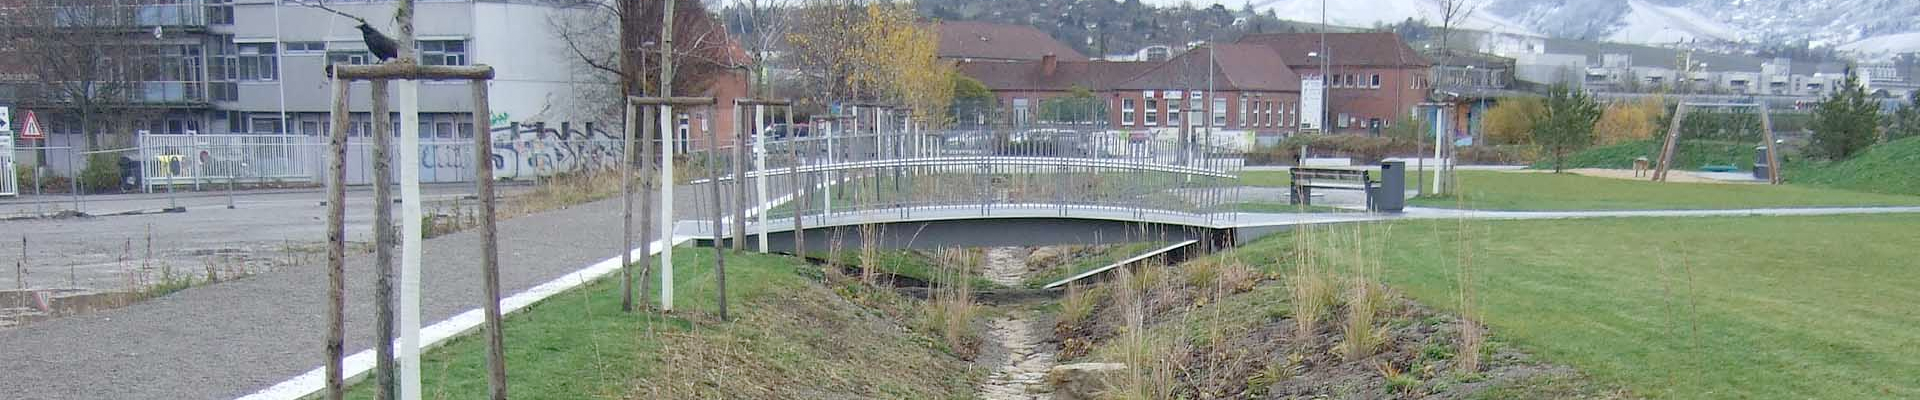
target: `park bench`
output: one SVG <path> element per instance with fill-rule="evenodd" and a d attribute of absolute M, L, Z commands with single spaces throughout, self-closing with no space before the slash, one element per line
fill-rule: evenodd
<path fill-rule="evenodd" d="M 1318 168 L 1295 168 L 1290 169 L 1291 187 L 1290 204 L 1303 205 L 1311 205 L 1312 189 L 1360 190 L 1367 198 L 1366 204 L 1372 205 L 1372 195 L 1379 186 L 1379 182 L 1371 178 L 1366 170 Z"/>

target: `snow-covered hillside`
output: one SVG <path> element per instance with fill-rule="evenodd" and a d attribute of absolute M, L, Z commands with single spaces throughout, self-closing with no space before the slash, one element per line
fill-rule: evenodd
<path fill-rule="evenodd" d="M 1662 45 L 1688 41 L 1776 44 L 1806 41 L 1813 45 L 1834 45 L 1848 51 L 1869 52 L 1920 51 L 1920 0 L 1466 0 L 1477 9 L 1464 27 L 1511 33 L 1529 33 L 1558 37 Z M 1250 4 L 1262 11 L 1270 9 L 1286 19 L 1313 22 L 1320 20 L 1321 4 L 1326 2 L 1329 22 L 1338 25 L 1365 27 L 1413 19 L 1439 20 L 1439 0 L 1251 0 Z M 1249 4 L 1249 0 L 1142 0 L 1153 5 L 1176 6 L 1187 2 L 1203 7 L 1217 2 L 1233 10 Z"/>

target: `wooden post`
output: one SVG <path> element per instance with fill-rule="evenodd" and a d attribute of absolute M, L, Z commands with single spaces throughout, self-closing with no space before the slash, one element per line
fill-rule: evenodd
<path fill-rule="evenodd" d="M 724 270 L 726 249 L 721 241 L 724 236 L 721 232 L 723 225 L 721 221 L 723 212 L 719 201 L 721 194 L 719 175 L 717 172 L 707 181 L 715 200 L 715 206 L 713 210 L 712 221 L 714 236 L 715 268 L 718 293 L 718 307 L 720 319 L 724 322 L 727 318 L 726 305 L 726 295 Z M 709 129 L 709 148 L 711 155 L 717 155 L 720 150 L 719 141 L 719 135 L 717 129 Z M 741 241 L 740 233 L 737 229 L 734 233 L 733 245 L 738 246 Z M 736 227 L 740 220 L 736 219 Z"/>
<path fill-rule="evenodd" d="M 766 172 L 765 138 L 760 131 L 766 126 L 766 106 L 762 104 L 755 104 L 752 110 L 754 114 L 754 124 L 748 130 L 747 136 L 753 143 L 753 151 L 751 165 L 753 169 L 762 174 L 755 180 L 756 194 L 750 206 L 756 208 L 768 203 L 768 176 Z M 767 215 L 769 210 L 760 210 L 755 213 L 757 220 L 757 250 L 763 254 L 769 252 L 767 234 L 768 230 Z"/>
<path fill-rule="evenodd" d="M 1671 122 L 1669 131 L 1660 158 L 1653 175 L 1653 180 L 1663 182 L 1667 180 L 1667 174 L 1677 150 L 1678 140 L 1681 133 L 1681 127 L 1688 110 L 1687 104 L 1683 102 L 1676 106 L 1676 110 Z"/>
<path fill-rule="evenodd" d="M 491 149 L 492 145 L 490 129 L 476 129 L 475 140 L 476 169 L 475 176 L 481 207 L 481 264 L 484 292 L 485 334 L 488 345 L 487 364 L 489 379 L 488 386 L 491 400 L 503 400 L 507 398 L 507 387 L 501 319 L 496 217 Z M 476 127 L 488 126 L 490 115 L 487 80 L 471 80 L 473 99 L 473 115 Z"/>
<path fill-rule="evenodd" d="M 331 157 L 328 174 L 331 185 L 328 189 L 327 217 L 328 255 L 328 307 L 327 311 L 328 329 L 326 343 L 326 400 L 341 400 L 344 396 L 343 362 L 344 350 L 344 277 L 345 235 L 344 228 L 346 132 L 349 112 L 348 81 L 336 78 L 332 80 L 334 95 L 333 120 L 329 143 Z"/>
<path fill-rule="evenodd" d="M 745 172 L 748 154 L 747 149 L 747 135 L 741 127 L 746 114 L 745 108 L 736 100 L 733 110 L 733 120 L 730 125 L 734 141 L 732 145 L 733 151 L 732 163 L 733 171 L 732 187 L 733 195 L 733 226 L 731 247 L 737 251 L 745 250 L 746 225 L 746 210 L 749 206 L 746 194 L 746 176 Z"/>
<path fill-rule="evenodd" d="M 642 246 L 648 248 L 641 252 L 638 261 L 640 268 L 639 281 L 643 286 L 648 280 L 652 263 L 651 246 L 656 228 L 651 222 L 653 199 L 652 183 L 653 164 L 653 138 L 654 126 L 649 123 L 655 116 L 655 109 L 650 106 L 640 106 L 642 111 L 639 119 L 632 122 L 643 128 L 643 133 L 639 138 L 641 150 L 638 154 L 629 153 L 630 160 L 637 159 L 641 161 L 640 195 L 640 241 Z M 642 290 L 640 294 L 640 303 L 644 305 L 648 304 L 646 291 Z M 663 243 L 664 247 L 672 243 Z"/>
<path fill-rule="evenodd" d="M 1773 134 L 1769 109 L 1766 101 L 1760 101 L 1758 108 L 1763 131 L 1763 139 L 1767 148 L 1769 168 L 1769 180 L 1770 184 L 1778 185 L 1783 183 L 1781 172 L 1784 166 L 1780 164 L 1780 159 L 1777 152 L 1776 140 Z M 1882 143 L 1886 137 L 1882 129 Z"/>
<path fill-rule="evenodd" d="M 633 213 L 632 188 L 634 156 L 636 155 L 634 138 L 637 122 L 635 105 L 628 103 L 624 105 L 625 117 L 621 171 L 622 231 L 622 244 L 620 248 L 621 290 L 621 311 L 630 313 L 633 309 L 633 278 L 631 253 L 633 248 Z"/>
<path fill-rule="evenodd" d="M 792 195 L 790 202 L 795 204 L 792 217 L 794 250 L 792 254 L 804 259 L 806 255 L 803 224 L 802 218 L 806 210 L 805 203 L 807 192 L 802 186 L 802 181 L 800 177 L 801 158 L 798 148 L 802 142 L 799 139 L 797 127 L 794 123 L 792 105 L 784 106 L 787 135 L 787 143 L 789 150 L 789 178 Z"/>
<path fill-rule="evenodd" d="M 374 189 L 374 230 L 376 263 L 374 292 L 376 315 L 376 336 L 375 340 L 377 399 L 384 400 L 395 399 L 396 380 L 393 343 L 395 334 L 393 300 L 393 262 L 394 236 L 392 215 L 391 134 L 392 127 L 387 96 L 388 80 L 372 80 L 370 84 L 374 146 L 373 157 Z"/>

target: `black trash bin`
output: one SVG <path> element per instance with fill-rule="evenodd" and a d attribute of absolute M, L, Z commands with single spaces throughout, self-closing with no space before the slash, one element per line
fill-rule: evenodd
<path fill-rule="evenodd" d="M 123 191 L 131 191 L 140 187 L 141 183 L 141 163 L 126 156 L 123 156 L 118 159 L 117 165 L 121 176 L 120 189 Z"/>

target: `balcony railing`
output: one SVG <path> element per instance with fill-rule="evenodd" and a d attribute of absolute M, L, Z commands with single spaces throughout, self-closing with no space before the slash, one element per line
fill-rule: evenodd
<path fill-rule="evenodd" d="M 96 97 L 96 101 L 121 104 L 159 106 L 196 106 L 208 103 L 207 82 L 193 81 L 138 81 L 129 82 L 100 83 L 101 87 L 94 92 L 105 94 Z M 22 99 L 33 102 L 53 103 L 50 105 L 70 104 L 74 102 L 73 93 L 39 84 L 15 85 L 16 94 Z"/>
<path fill-rule="evenodd" d="M 187 1 L 173 4 L 101 5 L 63 6 L 11 8 L 0 10 L 0 15 L 5 15 L 8 20 L 24 21 L 29 24 L 51 22 L 54 26 L 66 28 L 121 29 L 135 29 L 157 27 L 203 27 L 207 26 L 206 7 L 203 1 Z"/>

